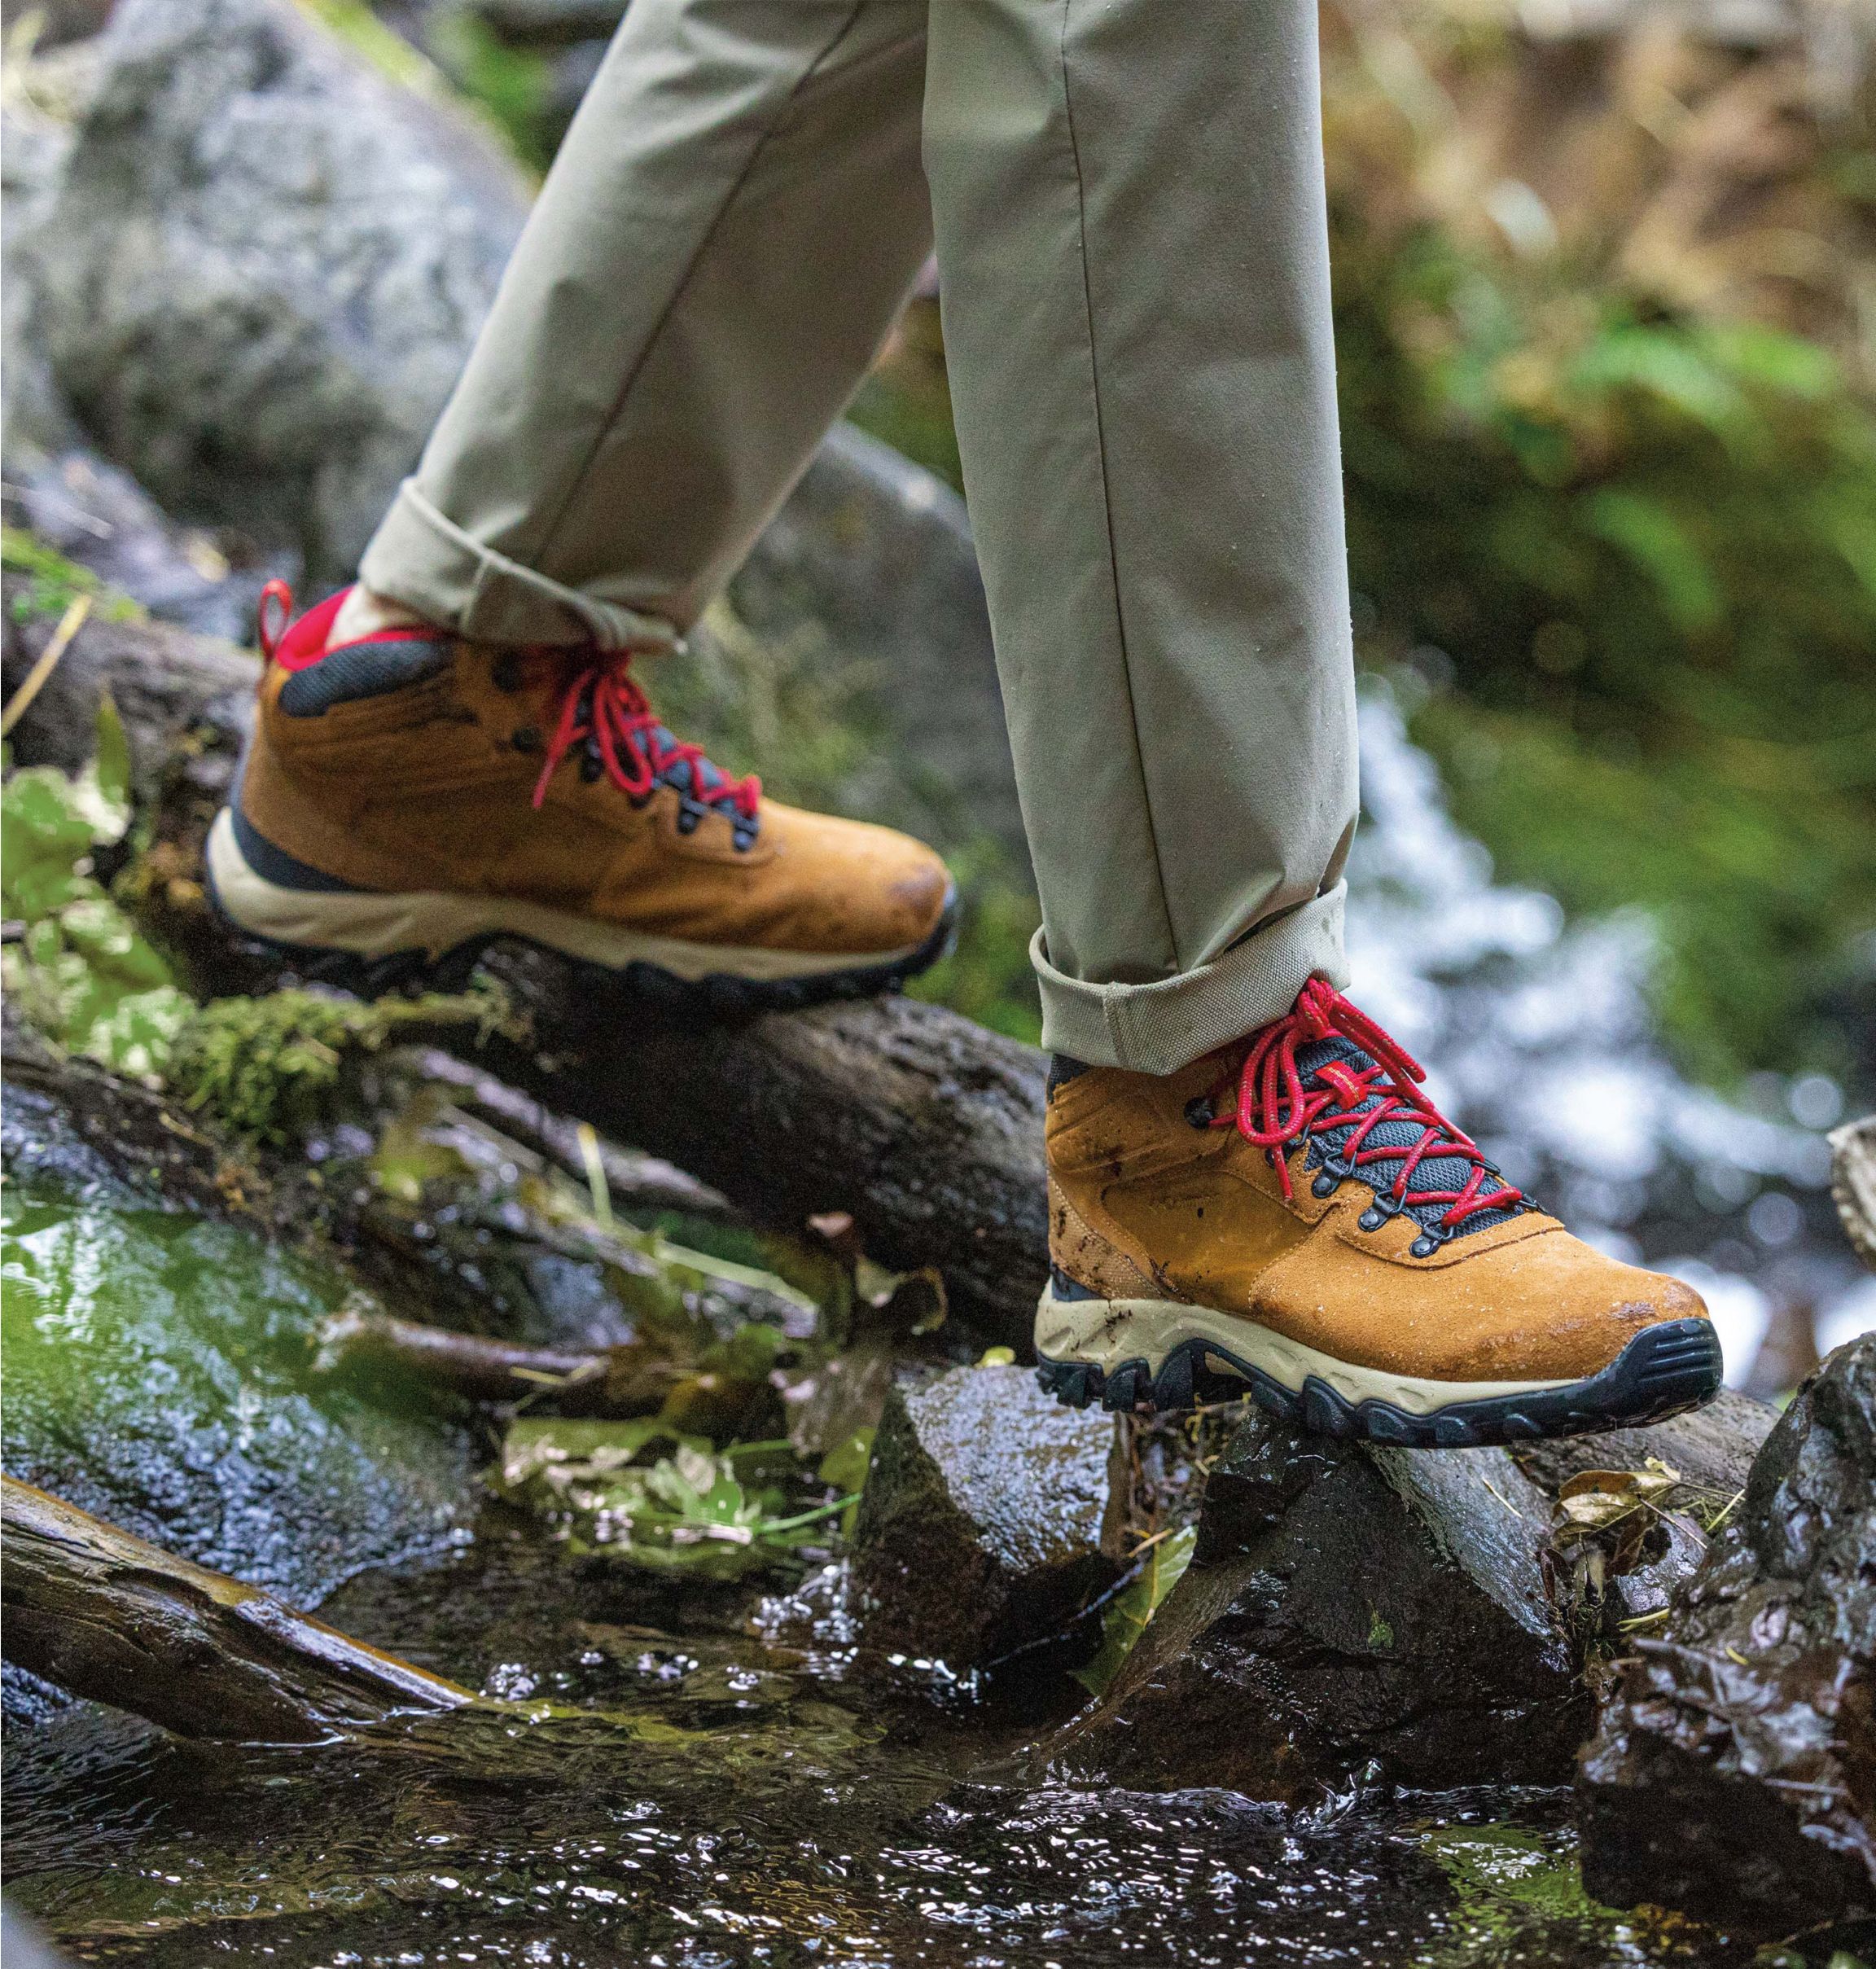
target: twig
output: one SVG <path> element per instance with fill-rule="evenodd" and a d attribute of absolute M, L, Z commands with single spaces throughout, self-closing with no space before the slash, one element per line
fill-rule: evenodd
<path fill-rule="evenodd" d="M 81 594 L 69 604 L 46 646 L 11 699 L 0 712 L 0 740 L 7 737 L 51 675 L 90 614 L 93 600 L 89 594 Z"/>

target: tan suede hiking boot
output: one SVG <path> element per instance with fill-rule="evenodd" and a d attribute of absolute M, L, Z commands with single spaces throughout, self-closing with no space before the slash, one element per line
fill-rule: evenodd
<path fill-rule="evenodd" d="M 1310 1431 L 1416 1446 L 1462 1446 L 1582 1432 L 1654 1421 L 1708 1399 L 1720 1385 L 1721 1351 L 1700 1297 L 1681 1282 L 1616 1262 L 1583 1243 L 1501 1179 L 1481 1152 L 1416 1090 L 1422 1071 L 1332 987 L 1313 980 L 1285 1019 L 1168 1078 L 1057 1062 L 1048 1098 L 1051 1275 L 1035 1324 L 1042 1384 L 1072 1405 L 1163 1410 L 1247 1394 Z"/>
<path fill-rule="evenodd" d="M 423 628 L 394 629 L 327 650 L 337 595 L 278 634 L 264 621 L 268 664 L 237 795 L 212 829 L 208 864 L 217 905 L 242 931 L 305 955 L 308 974 L 375 989 L 438 969 L 458 971 L 493 937 L 513 936 L 621 972 L 650 995 L 720 1005 L 791 1004 L 888 989 L 941 955 L 953 919 L 953 888 L 941 858 L 922 844 L 884 827 L 802 812 L 762 799 L 756 779 L 732 780 L 660 724 L 629 672 L 629 656 L 580 649 L 494 649 Z"/>

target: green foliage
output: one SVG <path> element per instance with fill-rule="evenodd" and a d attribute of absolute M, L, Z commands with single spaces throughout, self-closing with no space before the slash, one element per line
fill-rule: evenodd
<path fill-rule="evenodd" d="M 281 1141 L 289 1125 L 307 1122 L 338 1080 L 346 1054 L 379 1050 L 396 1033 L 414 1026 L 472 1022 L 489 1031 L 506 1026 L 506 1002 L 489 989 L 365 1003 L 305 990 L 283 990 L 259 998 L 230 998 L 199 1008 L 176 984 L 169 965 L 92 873 L 94 852 L 121 840 L 130 815 L 129 756 L 121 722 L 108 695 L 100 702 L 96 756 L 77 778 L 49 765 L 13 771 L 0 794 L 0 847 L 5 857 L 0 905 L 22 933 L 0 954 L 0 975 L 23 1016 L 59 1046 L 142 1079 L 166 1081 L 187 1103 L 237 1134 Z"/>
<path fill-rule="evenodd" d="M 93 598 L 94 615 L 114 622 L 141 619 L 144 612 L 134 602 L 105 586 L 94 573 L 20 529 L 0 526 L 0 566 L 10 573 L 23 577 L 9 604 L 14 620 L 23 622 L 39 617 L 59 616 L 81 594 Z"/>
<path fill-rule="evenodd" d="M 1662 1007 L 1669 1033 L 1690 1063 L 1716 1079 L 1755 1065 L 1846 1064 L 1820 1008 L 1852 981 L 1857 942 L 1876 923 L 1876 416 L 1818 347 L 1756 324 L 1667 319 L 1571 289 L 1571 269 L 1488 266 L 1432 231 L 1382 243 L 1344 216 L 1337 231 L 1338 314 L 1352 572 L 1388 632 L 1449 652 L 1458 691 L 1432 699 L 1414 726 L 1449 774 L 1458 818 L 1484 840 L 1506 875 L 1546 888 L 1576 910 L 1642 904 L 1655 917 L 1665 954 Z"/>
<path fill-rule="evenodd" d="M 1004 853 L 995 842 L 985 840 L 949 859 L 959 889 L 959 927 L 953 952 L 907 987 L 908 995 L 949 1006 L 1001 1033 L 1035 1044 L 1041 1037 L 1040 1000 L 1028 951 L 1041 916 L 1034 896 L 1010 877 Z"/>
<path fill-rule="evenodd" d="M 730 1581 L 795 1563 L 816 1530 L 854 1502 L 849 1496 L 804 1511 L 791 1510 L 784 1491 L 762 1477 L 792 1467 L 787 1444 L 740 1445 L 717 1454 L 705 1438 L 677 1433 L 660 1419 L 598 1422 L 523 1418 L 511 1425 L 492 1484 L 500 1494 L 544 1517 L 576 1554 L 601 1553 L 641 1570 Z"/>
<path fill-rule="evenodd" d="M 1095 1698 L 1105 1693 L 1159 1608 L 1189 1567 L 1198 1537 L 1196 1526 L 1186 1526 L 1164 1535 L 1151 1545 L 1130 1582 L 1110 1602 L 1103 1615 L 1102 1645 L 1092 1661 L 1075 1673 L 1075 1677 Z"/>
<path fill-rule="evenodd" d="M 549 61 L 540 53 L 506 45 L 481 16 L 466 5 L 440 11 L 432 19 L 430 39 L 454 84 L 492 123 L 517 158 L 535 173 L 545 173 L 555 147 L 555 135 L 547 122 L 551 81 Z"/>
<path fill-rule="evenodd" d="M 120 840 L 129 822 L 129 755 L 115 708 L 106 696 L 99 712 L 99 757 L 76 779 L 52 766 L 13 772 L 0 795 L 0 852 L 5 862 L 0 906 L 20 929 L 19 940 L 0 951 L 0 978 L 23 1017 L 56 1043 L 129 1074 L 149 1078 L 162 1072 L 175 1036 L 191 1015 L 191 1002 L 173 984 L 169 967 L 92 874 L 94 852 Z"/>

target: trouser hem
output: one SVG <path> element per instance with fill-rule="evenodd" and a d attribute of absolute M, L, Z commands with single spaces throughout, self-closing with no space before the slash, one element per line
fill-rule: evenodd
<path fill-rule="evenodd" d="M 603 649 L 669 650 L 682 640 L 672 622 L 567 587 L 489 549 L 458 526 L 431 502 L 413 480 L 406 480 L 362 557 L 359 577 L 366 587 L 413 610 L 425 620 L 477 642 L 497 644 L 595 644 Z"/>
<path fill-rule="evenodd" d="M 1031 948 L 1042 999 L 1044 1046 L 1089 1063 L 1164 1075 L 1286 1013 L 1310 976 L 1322 975 L 1339 988 L 1348 982 L 1342 938 L 1347 884 L 1339 881 L 1333 889 L 1255 932 L 1210 963 L 1175 977 L 1141 984 L 1091 984 L 1067 977 L 1049 963 L 1043 933 L 1038 931 Z"/>

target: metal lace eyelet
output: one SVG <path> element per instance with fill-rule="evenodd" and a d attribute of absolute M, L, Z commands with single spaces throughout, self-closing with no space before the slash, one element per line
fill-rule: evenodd
<path fill-rule="evenodd" d="M 541 748 L 541 735 L 537 727 L 529 726 L 519 728 L 511 735 L 510 743 L 514 749 L 523 753 L 537 753 Z"/>
<path fill-rule="evenodd" d="M 1340 1178 L 1325 1169 L 1316 1176 L 1312 1186 L 1312 1192 L 1317 1199 L 1326 1199 L 1334 1194 L 1339 1186 Z"/>
<path fill-rule="evenodd" d="M 1392 1218 L 1400 1213 L 1403 1205 L 1390 1195 L 1383 1194 L 1376 1197 L 1374 1204 L 1363 1212 L 1357 1221 L 1360 1228 L 1369 1232 L 1379 1230 Z"/>
<path fill-rule="evenodd" d="M 1209 1096 L 1196 1096 L 1186 1103 L 1183 1116 L 1189 1125 L 1195 1129 L 1209 1129 L 1214 1118 Z"/>
<path fill-rule="evenodd" d="M 491 668 L 491 681 L 497 691 L 511 695 L 521 688 L 523 678 L 519 658 L 514 651 L 502 651 L 494 657 Z"/>
<path fill-rule="evenodd" d="M 579 774 L 582 782 L 588 784 L 594 783 L 602 777 L 603 771 L 603 761 L 595 753 L 590 752 L 582 755 L 579 767 Z"/>
<path fill-rule="evenodd" d="M 695 832 L 702 817 L 702 811 L 686 803 L 680 805 L 676 821 L 677 830 L 679 834 L 687 835 Z"/>
<path fill-rule="evenodd" d="M 1410 1255 L 1418 1258 L 1427 1258 L 1437 1252 L 1444 1240 L 1438 1236 L 1424 1231 L 1415 1238 L 1409 1248 Z"/>

